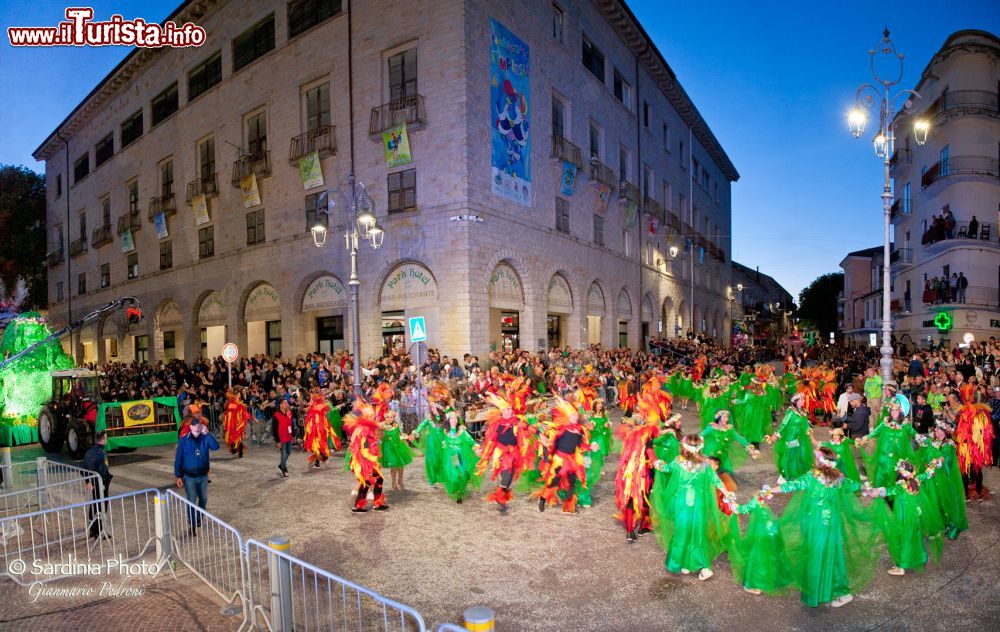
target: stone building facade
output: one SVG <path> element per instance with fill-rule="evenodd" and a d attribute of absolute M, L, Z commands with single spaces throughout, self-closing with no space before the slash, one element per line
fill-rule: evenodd
<path fill-rule="evenodd" d="M 349 255 L 344 245 L 351 170 L 364 183 L 386 237 L 377 251 L 362 243 L 358 258 L 362 356 L 407 343 L 406 318 L 425 316 L 430 344 L 451 355 L 514 346 L 533 350 L 592 342 L 637 348 L 651 335 L 683 335 L 689 329 L 726 339 L 730 328 L 731 184 L 739 175 L 667 64 L 627 7 L 618 0 L 538 2 L 530 0 L 431 0 L 367 2 L 249 0 L 241 3 L 205 0 L 184 3 L 169 19 L 203 25 L 208 39 L 200 48 L 135 50 L 38 147 L 35 157 L 46 162 L 50 319 L 64 323 L 124 294 L 139 297 L 148 318 L 129 329 L 116 314 L 85 329 L 73 342 L 78 356 L 89 361 L 183 358 L 218 354 L 224 341 L 235 341 L 244 353 L 292 354 L 349 347 Z M 494 193 L 491 146 L 499 115 L 491 94 L 491 19 L 508 29 L 530 50 L 530 88 L 517 105 L 527 121 L 530 197 L 515 202 Z M 412 157 L 411 163 L 388 168 L 383 134 L 404 121 Z M 309 229 L 325 211 L 329 230 L 325 246 L 315 247 Z M 301 162 L 316 154 L 324 183 L 305 182 Z M 562 189 L 568 163 L 578 167 L 572 188 Z M 259 200 L 244 194 L 252 173 Z M 611 191 L 604 209 L 601 182 Z"/>

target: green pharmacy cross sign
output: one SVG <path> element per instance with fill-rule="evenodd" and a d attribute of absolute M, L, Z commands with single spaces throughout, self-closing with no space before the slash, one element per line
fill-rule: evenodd
<path fill-rule="evenodd" d="M 936 314 L 934 319 L 934 323 L 939 331 L 940 332 L 947 332 L 952 328 L 953 320 L 949 313 L 943 311 Z"/>

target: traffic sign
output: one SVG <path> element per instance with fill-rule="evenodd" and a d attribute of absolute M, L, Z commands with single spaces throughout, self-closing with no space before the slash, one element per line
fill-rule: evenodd
<path fill-rule="evenodd" d="M 410 338 L 411 342 L 419 342 L 427 339 L 425 319 L 422 315 L 417 317 L 412 317 L 408 319 Z"/>
<path fill-rule="evenodd" d="M 222 356 L 225 361 L 229 363 L 235 362 L 239 355 L 239 351 L 237 345 L 231 342 L 225 344 L 222 350 Z"/>

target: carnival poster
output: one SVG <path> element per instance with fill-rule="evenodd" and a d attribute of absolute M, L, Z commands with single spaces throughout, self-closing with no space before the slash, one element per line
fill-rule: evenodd
<path fill-rule="evenodd" d="M 244 209 L 260 205 L 261 201 L 255 172 L 250 174 L 240 180 L 240 186 L 242 194 Z"/>
<path fill-rule="evenodd" d="M 306 190 L 317 187 L 322 186 L 324 182 L 320 160 L 318 155 L 318 151 L 314 151 L 307 154 L 300 159 L 299 169 L 304 188 Z"/>
<path fill-rule="evenodd" d="M 154 226 L 158 239 L 164 239 L 169 237 L 165 214 L 161 211 L 156 213 L 154 216 Z"/>
<path fill-rule="evenodd" d="M 411 163 L 412 159 L 406 126 L 404 123 L 400 125 L 383 132 L 383 144 L 386 163 L 388 167 L 393 167 L 405 165 Z"/>
<path fill-rule="evenodd" d="M 596 190 L 596 202 L 595 211 L 599 214 L 603 215 L 607 210 L 610 200 L 610 188 L 605 184 L 600 184 Z"/>
<path fill-rule="evenodd" d="M 134 251 L 135 247 L 132 233 L 130 229 L 126 229 L 121 235 L 121 251 L 124 253 L 128 253 Z"/>
<path fill-rule="evenodd" d="M 207 198 L 205 194 L 200 194 L 193 199 L 192 202 L 196 223 L 199 226 L 209 223 L 210 221 Z"/>
<path fill-rule="evenodd" d="M 560 192 L 566 196 L 572 196 L 577 173 L 577 168 L 575 164 L 568 161 L 564 161 L 561 182 Z"/>
<path fill-rule="evenodd" d="M 494 194 L 527 206 L 531 205 L 531 188 L 529 84 L 529 47 L 500 23 L 490 18 L 490 39 L 491 159 L 492 190 Z"/>

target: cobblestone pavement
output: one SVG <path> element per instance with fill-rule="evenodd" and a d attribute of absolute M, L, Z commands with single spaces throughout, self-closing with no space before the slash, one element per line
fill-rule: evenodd
<path fill-rule="evenodd" d="M 418 609 L 427 623 L 460 622 L 465 607 L 484 604 L 495 609 L 500 630 L 741 630 L 808 629 L 973 630 L 1000 629 L 1000 605 L 993 595 L 993 570 L 1000 562 L 1000 503 L 994 500 L 969 505 L 970 530 L 946 544 L 942 561 L 919 574 L 896 577 L 885 574 L 890 565 L 885 553 L 877 578 L 849 605 L 840 609 L 803 607 L 795 594 L 776 598 L 748 595 L 735 584 L 725 555 L 714 564 L 715 577 L 706 582 L 668 573 L 663 567 L 664 553 L 652 537 L 645 537 L 635 546 L 626 546 L 623 529 L 614 520 L 613 484 L 615 459 L 611 458 L 594 493 L 594 506 L 570 517 L 558 511 L 538 512 L 535 504 L 520 494 L 504 518 L 478 494 L 458 506 L 443 491 L 427 487 L 420 457 L 406 469 L 406 491 L 386 491 L 392 511 L 357 515 L 349 511 L 354 480 L 344 471 L 342 453 L 321 469 L 308 469 L 303 452 L 292 453 L 290 478 L 280 478 L 274 446 L 253 446 L 241 460 L 219 452 L 213 462 L 208 509 L 250 537 L 264 540 L 275 533 L 291 537 L 293 555 Z M 165 487 L 172 483 L 172 452 L 168 446 L 110 457 L 116 493 L 128 488 Z M 762 484 L 775 482 L 772 450 L 764 445 L 760 460 L 747 462 L 735 475 L 742 501 Z M 683 413 L 685 430 L 694 431 L 699 423 L 692 409 Z M 986 484 L 1000 492 L 1000 474 L 990 469 Z M 166 608 L 169 601 L 161 597 L 156 607 Z"/>

